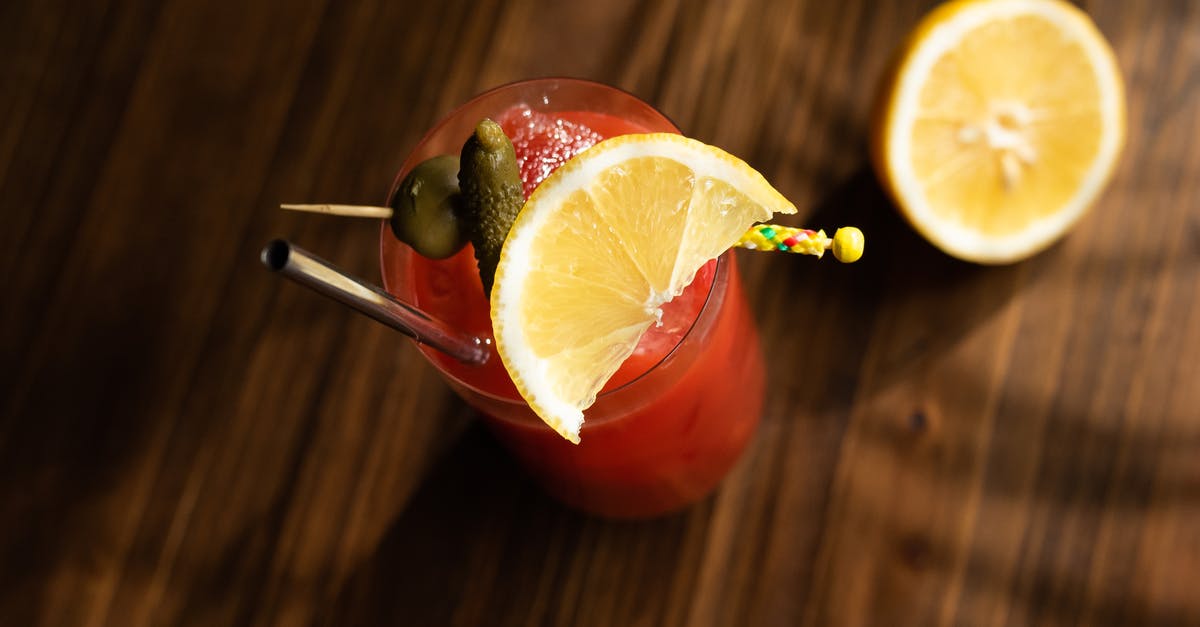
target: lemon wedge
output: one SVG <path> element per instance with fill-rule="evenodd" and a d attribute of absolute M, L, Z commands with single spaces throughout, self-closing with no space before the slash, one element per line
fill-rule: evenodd
<path fill-rule="evenodd" d="M 674 134 L 624 135 L 598 143 L 565 163 L 536 188 L 518 215 L 503 245 L 491 298 L 491 317 L 498 354 L 523 398 L 538 416 L 565 438 L 578 444 L 584 413 L 603 386 L 635 348 L 641 336 L 661 315 L 660 306 L 679 294 L 691 282 L 698 269 L 736 243 L 748 227 L 777 213 L 794 213 L 797 209 L 746 163 L 717 148 Z"/>

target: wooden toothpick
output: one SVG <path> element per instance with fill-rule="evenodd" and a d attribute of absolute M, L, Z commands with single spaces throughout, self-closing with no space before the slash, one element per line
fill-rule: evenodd
<path fill-rule="evenodd" d="M 333 204 L 280 204 L 281 209 L 339 216 L 384 219 L 390 219 L 393 213 L 392 209 L 388 207 Z"/>

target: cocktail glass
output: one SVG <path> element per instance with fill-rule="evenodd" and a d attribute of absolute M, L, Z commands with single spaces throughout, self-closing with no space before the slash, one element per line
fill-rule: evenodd
<path fill-rule="evenodd" d="M 599 395 L 586 414 L 579 445 L 569 443 L 541 421 L 520 398 L 494 352 L 486 366 L 464 365 L 428 346 L 417 346 L 459 396 L 480 412 L 485 423 L 550 495 L 577 509 L 607 517 L 649 517 L 677 510 L 708 495 L 733 466 L 751 439 L 760 418 L 764 385 L 764 369 L 758 333 L 747 304 L 732 250 L 700 272 L 690 289 L 698 307 L 688 311 L 664 356 Z M 517 82 L 488 91 L 451 112 L 418 143 L 399 171 L 392 193 L 406 174 L 421 161 L 440 154 L 456 154 L 481 118 L 498 117 L 521 105 L 543 114 L 603 114 L 646 132 L 679 132 L 670 120 L 649 105 L 619 89 L 589 81 L 557 78 Z M 383 284 L 391 294 L 437 317 L 490 339 L 487 308 L 470 247 L 446 260 L 425 259 L 397 240 L 385 223 L 381 233 L 380 252 Z"/>

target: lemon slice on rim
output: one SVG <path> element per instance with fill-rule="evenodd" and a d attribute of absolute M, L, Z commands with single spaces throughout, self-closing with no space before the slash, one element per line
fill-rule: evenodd
<path fill-rule="evenodd" d="M 1121 77 L 1111 47 L 1085 13 L 1062 0 L 955 0 L 928 14 L 910 37 L 884 87 L 872 134 L 873 158 L 877 172 L 909 222 L 927 239 L 950 255 L 979 263 L 1007 263 L 1025 258 L 1052 244 L 1082 217 L 1110 178 L 1123 144 L 1125 132 L 1125 97 Z"/>
<path fill-rule="evenodd" d="M 536 414 L 567 440 L 578 443 L 584 410 L 636 346 L 641 335 L 661 316 L 660 306 L 683 291 L 700 267 L 732 246 L 748 227 L 777 213 L 794 213 L 797 209 L 746 163 L 715 147 L 674 134 L 625 135 L 600 142 L 565 163 L 537 187 L 514 222 L 502 249 L 491 299 L 491 317 L 498 352 L 519 392 Z"/>

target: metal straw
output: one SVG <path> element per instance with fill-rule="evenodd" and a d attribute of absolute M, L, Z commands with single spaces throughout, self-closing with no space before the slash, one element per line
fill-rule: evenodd
<path fill-rule="evenodd" d="M 361 312 L 417 341 L 428 345 L 468 364 L 480 365 L 486 362 L 489 353 L 481 339 L 454 329 L 414 307 L 398 300 L 379 288 L 347 274 L 326 261 L 285 240 L 277 239 L 267 244 L 261 252 L 261 261 L 267 268 Z"/>

